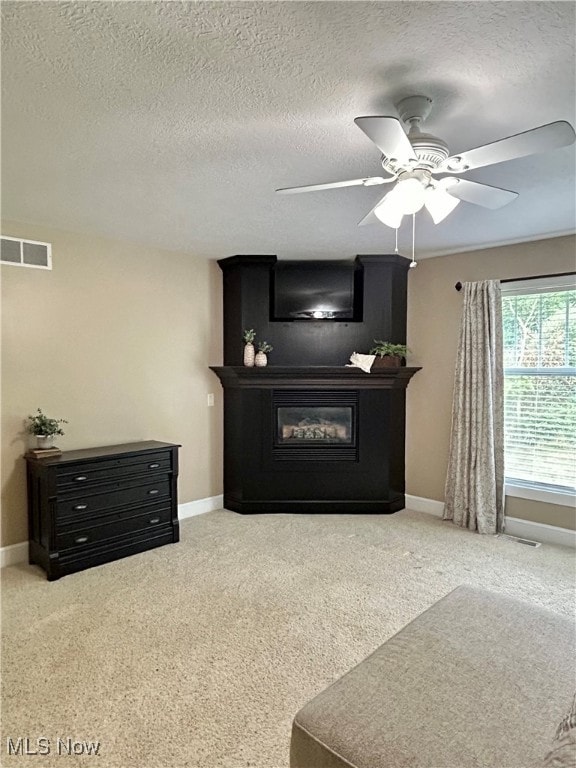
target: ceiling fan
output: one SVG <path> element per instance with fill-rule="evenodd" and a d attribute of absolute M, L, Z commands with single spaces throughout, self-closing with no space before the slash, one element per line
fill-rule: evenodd
<path fill-rule="evenodd" d="M 460 174 L 466 171 L 570 145 L 575 141 L 576 135 L 572 126 L 567 121 L 557 121 L 451 156 L 447 144 L 441 139 L 421 131 L 421 126 L 431 112 L 432 100 L 424 96 L 411 96 L 396 104 L 400 118 L 389 116 L 357 117 L 354 122 L 382 152 L 381 164 L 388 177 L 378 176 L 328 183 L 278 189 L 277 193 L 286 194 L 323 190 L 351 186 L 373 186 L 396 182 L 394 186 L 358 224 L 365 225 L 379 221 L 393 228 L 398 228 L 404 215 L 416 213 L 425 206 L 436 225 L 441 222 L 458 204 L 461 200 L 491 209 L 503 207 L 518 197 L 518 193 L 446 174 Z M 408 126 L 408 134 L 403 127 L 402 122 Z"/>

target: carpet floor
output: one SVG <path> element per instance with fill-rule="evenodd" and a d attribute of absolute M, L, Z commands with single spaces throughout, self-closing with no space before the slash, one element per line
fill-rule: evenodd
<path fill-rule="evenodd" d="M 243 516 L 220 510 L 182 522 L 180 542 L 47 583 L 41 569 L 20 564 L 3 570 L 2 738 L 0 764 L 121 768 L 287 768 L 291 722 L 296 710 L 458 584 L 474 584 L 538 604 L 571 617 L 575 607 L 575 551 L 545 544 L 536 549 L 502 539 L 477 535 L 425 514 L 407 511 L 388 516 L 316 515 Z M 29 740 L 29 749 L 50 750 L 45 756 L 8 756 L 8 737 L 14 745 L 19 737 Z M 100 742 L 99 756 L 67 753 L 68 749 L 79 752 L 86 741 Z"/>

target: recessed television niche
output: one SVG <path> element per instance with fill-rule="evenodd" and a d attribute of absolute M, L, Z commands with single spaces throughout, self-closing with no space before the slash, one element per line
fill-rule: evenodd
<path fill-rule="evenodd" d="M 270 321 L 333 321 L 362 322 L 363 310 L 363 268 L 357 262 L 287 261 L 276 262 L 271 272 L 270 303 Z"/>

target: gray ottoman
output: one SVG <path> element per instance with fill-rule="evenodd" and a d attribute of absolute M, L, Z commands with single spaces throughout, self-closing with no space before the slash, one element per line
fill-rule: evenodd
<path fill-rule="evenodd" d="M 527 603 L 475 588 L 461 586 L 431 607 L 299 711 L 293 723 L 290 766 L 294 768 L 526 768 L 542 766 L 557 727 L 569 707 L 574 694 L 575 622 Z"/>

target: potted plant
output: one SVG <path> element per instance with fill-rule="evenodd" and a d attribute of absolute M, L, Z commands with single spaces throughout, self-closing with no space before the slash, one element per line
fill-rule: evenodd
<path fill-rule="evenodd" d="M 47 417 L 39 407 L 36 415 L 32 415 L 28 416 L 28 422 L 27 429 L 28 433 L 36 436 L 37 440 L 38 448 L 48 448 L 52 446 L 55 435 L 65 435 L 60 425 L 64 423 L 69 423 L 64 419 L 55 419 Z"/>
<path fill-rule="evenodd" d="M 254 366 L 255 362 L 255 355 L 254 342 L 256 334 L 254 329 L 245 329 L 243 333 L 243 339 L 245 343 L 243 359 L 244 365 L 250 367 Z"/>
<path fill-rule="evenodd" d="M 390 342 L 374 339 L 375 345 L 370 351 L 370 354 L 377 355 L 372 367 L 400 367 L 402 362 L 410 351 L 407 346 L 400 344 L 395 344 Z"/>
<path fill-rule="evenodd" d="M 258 342 L 258 351 L 255 357 L 255 365 L 259 367 L 263 367 L 267 365 L 267 353 L 273 350 L 273 348 L 270 344 L 265 341 Z"/>

